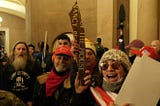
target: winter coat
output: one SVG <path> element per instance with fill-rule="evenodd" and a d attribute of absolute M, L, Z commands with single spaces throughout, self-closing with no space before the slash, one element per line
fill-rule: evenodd
<path fill-rule="evenodd" d="M 70 76 L 64 80 L 52 94 L 52 95 L 48 97 L 47 95 L 46 97 L 46 83 L 42 85 L 41 92 L 40 90 L 41 94 L 42 95 L 38 95 L 40 96 L 37 101 L 40 101 L 38 102 L 34 102 L 34 106 L 46 106 L 44 105 L 51 106 L 71 106 L 72 97 L 73 93 L 74 89 L 73 91 L 74 87 L 72 86 L 71 85 L 71 76 Z"/>

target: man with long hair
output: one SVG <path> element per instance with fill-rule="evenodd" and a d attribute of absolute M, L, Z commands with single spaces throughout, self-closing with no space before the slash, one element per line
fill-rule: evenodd
<path fill-rule="evenodd" d="M 10 63 L 13 67 L 13 71 L 12 69 L 9 73 L 8 71 L 8 81 L 9 86 L 8 90 L 10 90 L 12 92 L 21 99 L 23 100 L 23 102 L 29 106 L 33 105 L 32 104 L 32 101 L 33 89 L 36 77 L 41 73 L 40 71 L 42 70 L 39 63 L 35 61 L 32 60 L 29 54 L 29 51 L 26 43 L 24 42 L 17 42 L 13 48 L 12 53 L 10 59 Z"/>

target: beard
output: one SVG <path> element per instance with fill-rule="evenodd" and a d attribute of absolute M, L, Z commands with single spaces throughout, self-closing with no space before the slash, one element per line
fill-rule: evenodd
<path fill-rule="evenodd" d="M 109 82 L 105 79 L 103 78 L 102 88 L 106 91 L 110 91 L 116 93 L 118 93 L 123 83 L 125 78 L 121 78 L 118 82 L 113 83 Z"/>
<path fill-rule="evenodd" d="M 61 64 L 62 65 L 55 66 L 56 71 L 59 72 L 65 72 L 70 68 L 65 65 Z"/>
<path fill-rule="evenodd" d="M 27 56 L 20 57 L 16 56 L 15 57 L 15 58 L 12 64 L 14 66 L 15 70 L 24 70 L 26 66 L 27 62 Z"/>

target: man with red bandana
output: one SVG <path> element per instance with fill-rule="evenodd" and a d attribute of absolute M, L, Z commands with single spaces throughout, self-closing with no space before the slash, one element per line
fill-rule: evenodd
<path fill-rule="evenodd" d="M 46 106 L 44 105 L 51 106 L 69 106 L 71 104 L 72 92 L 73 90 L 71 84 L 71 71 L 70 67 L 73 60 L 72 53 L 69 46 L 60 46 L 56 48 L 52 56 L 52 57 L 53 66 L 47 78 L 46 82 L 43 87 L 43 91 L 44 95 L 43 94 L 39 101 L 39 104 L 36 104 L 36 106 Z"/>
<path fill-rule="evenodd" d="M 74 99 L 76 99 L 77 98 L 73 95 L 75 91 L 75 87 L 76 88 L 76 92 L 82 91 L 80 90 L 83 89 L 77 82 L 79 82 L 79 78 L 78 80 L 79 75 L 78 73 L 76 74 L 77 71 L 76 64 L 73 63 L 73 55 L 69 46 L 61 46 L 57 48 L 56 49 L 52 57 L 52 60 L 54 65 L 47 79 L 45 86 L 46 91 L 45 96 L 41 101 L 40 106 L 43 106 L 44 104 L 50 106 L 63 106 L 63 105 L 67 106 L 71 106 L 71 105 L 75 106 L 76 104 L 73 103 Z M 90 43 L 86 43 L 86 52 L 85 50 L 86 56 L 86 65 L 85 63 L 87 70 L 85 71 L 86 75 L 88 73 L 89 75 L 84 78 L 86 86 L 87 85 L 91 82 L 89 80 L 89 82 L 86 80 L 91 78 L 90 74 L 92 74 L 95 76 L 91 79 L 93 80 L 95 80 L 96 76 L 99 75 L 99 71 L 93 71 L 99 67 L 95 68 L 97 64 L 95 51 L 94 44 Z M 76 83 L 74 87 L 74 85 L 75 80 L 76 80 L 77 85 Z M 92 96 L 89 96 L 88 94 L 87 99 Z M 77 76 L 76 79 L 75 78 L 75 76 Z M 94 99 L 92 98 L 91 98 L 92 100 Z M 94 82 L 96 81 L 92 81 Z"/>

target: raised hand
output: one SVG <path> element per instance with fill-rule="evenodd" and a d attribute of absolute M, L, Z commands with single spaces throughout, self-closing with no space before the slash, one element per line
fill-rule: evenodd
<path fill-rule="evenodd" d="M 81 93 L 85 90 L 86 90 L 89 85 L 90 85 L 91 79 L 91 75 L 88 73 L 91 71 L 87 70 L 84 72 L 87 74 L 84 78 L 84 82 L 85 80 L 84 86 L 80 84 L 80 79 L 79 78 L 80 76 L 78 72 L 77 73 L 75 80 L 74 86 L 75 84 L 75 89 L 76 93 Z"/>

